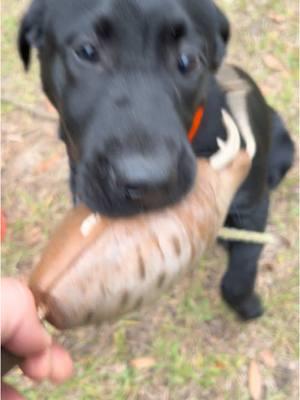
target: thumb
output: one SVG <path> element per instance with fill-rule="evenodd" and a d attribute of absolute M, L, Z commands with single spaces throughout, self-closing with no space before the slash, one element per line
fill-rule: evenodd
<path fill-rule="evenodd" d="M 45 330 L 38 318 L 33 296 L 29 289 L 22 283 L 16 279 L 10 278 L 1 278 L 1 342 L 3 346 L 14 354 L 25 357 L 44 350 L 51 344 L 51 338 Z"/>

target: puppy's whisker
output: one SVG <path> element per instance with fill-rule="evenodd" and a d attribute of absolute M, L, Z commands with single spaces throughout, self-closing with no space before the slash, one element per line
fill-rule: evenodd
<path fill-rule="evenodd" d="M 179 90 L 174 82 L 172 82 L 172 86 L 174 90 L 174 92 L 178 101 L 180 102 L 178 103 L 182 103 L 182 96 Z"/>

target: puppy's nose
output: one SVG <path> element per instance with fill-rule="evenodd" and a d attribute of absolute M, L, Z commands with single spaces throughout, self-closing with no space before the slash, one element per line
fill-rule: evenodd
<path fill-rule="evenodd" d="M 175 168 L 172 169 L 171 160 L 165 159 L 156 159 L 155 155 L 153 158 L 140 156 L 131 156 L 118 161 L 115 167 L 116 178 L 118 183 L 122 189 L 127 200 L 141 202 L 146 205 L 149 203 L 159 202 L 161 198 L 167 195 L 168 190 L 172 185 L 176 178 Z"/>
<path fill-rule="evenodd" d="M 136 186 L 130 185 L 126 185 L 125 188 L 125 195 L 126 199 L 134 201 L 138 201 L 142 200 L 147 190 L 146 186 L 142 183 L 143 184 L 136 184 Z"/>

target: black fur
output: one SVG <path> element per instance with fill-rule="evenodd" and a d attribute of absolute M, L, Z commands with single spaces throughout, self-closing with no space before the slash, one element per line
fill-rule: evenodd
<path fill-rule="evenodd" d="M 71 187 L 75 201 L 83 201 L 94 210 L 110 215 L 129 215 L 161 207 L 179 201 L 193 186 L 197 156 L 209 156 L 216 151 L 216 137 L 226 137 L 221 117 L 221 108 L 228 108 L 225 91 L 214 76 L 225 54 L 230 31 L 227 19 L 211 0 L 85 0 L 35 0 L 24 18 L 19 34 L 19 50 L 26 68 L 30 64 L 30 47 L 37 47 L 41 64 L 41 74 L 44 90 L 60 114 L 60 137 L 65 142 L 70 161 Z M 233 202 L 226 224 L 239 228 L 263 231 L 266 225 L 270 192 L 280 181 L 292 163 L 293 147 L 283 123 L 277 113 L 269 108 L 256 85 L 247 74 L 237 69 L 238 73 L 251 89 L 247 97 L 247 112 L 258 147 L 251 172 Z M 222 283 L 222 293 L 224 298 L 240 316 L 246 319 L 257 317 L 262 311 L 259 299 L 254 293 L 255 279 L 261 246 L 229 242 L 229 266 Z M 188 141 L 187 135 L 195 110 L 200 103 L 205 105 L 204 121 L 192 146 Z M 91 45 L 97 50 L 91 52 Z"/>
<path fill-rule="evenodd" d="M 290 169 L 294 154 L 294 145 L 291 139 L 282 119 L 274 109 L 270 108 L 270 110 L 272 121 L 272 136 L 271 147 L 268 158 L 268 184 L 271 189 L 275 189 L 284 177 L 288 171 Z"/>

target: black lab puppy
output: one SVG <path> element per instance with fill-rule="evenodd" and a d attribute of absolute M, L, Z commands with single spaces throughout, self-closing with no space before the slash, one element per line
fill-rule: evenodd
<path fill-rule="evenodd" d="M 269 108 L 255 84 L 243 71 L 232 68 L 214 77 L 223 57 L 229 36 L 229 26 L 226 18 L 210 0 L 35 0 L 22 21 L 19 39 L 19 50 L 25 66 L 29 67 L 31 46 L 37 47 L 41 66 L 41 75 L 44 91 L 58 111 L 60 118 L 60 137 L 65 142 L 70 162 L 72 191 L 75 201 L 83 201 L 93 210 L 112 216 L 124 216 L 162 207 L 178 201 L 191 189 L 195 178 L 196 157 L 210 155 L 217 150 L 217 137 L 226 137 L 221 116 L 221 108 L 226 108 L 234 117 L 242 135 L 251 136 L 254 157 L 252 170 L 233 203 L 227 219 L 227 225 L 245 229 L 264 231 L 267 219 L 270 189 L 278 184 L 292 163 L 293 146 L 279 116 Z M 259 299 L 253 292 L 261 246 L 236 243 L 228 243 L 229 263 L 222 284 L 222 292 L 225 300 L 245 319 L 257 317 L 262 311 Z M 198 107 L 203 114 L 202 123 L 189 141 L 188 133 Z"/>

